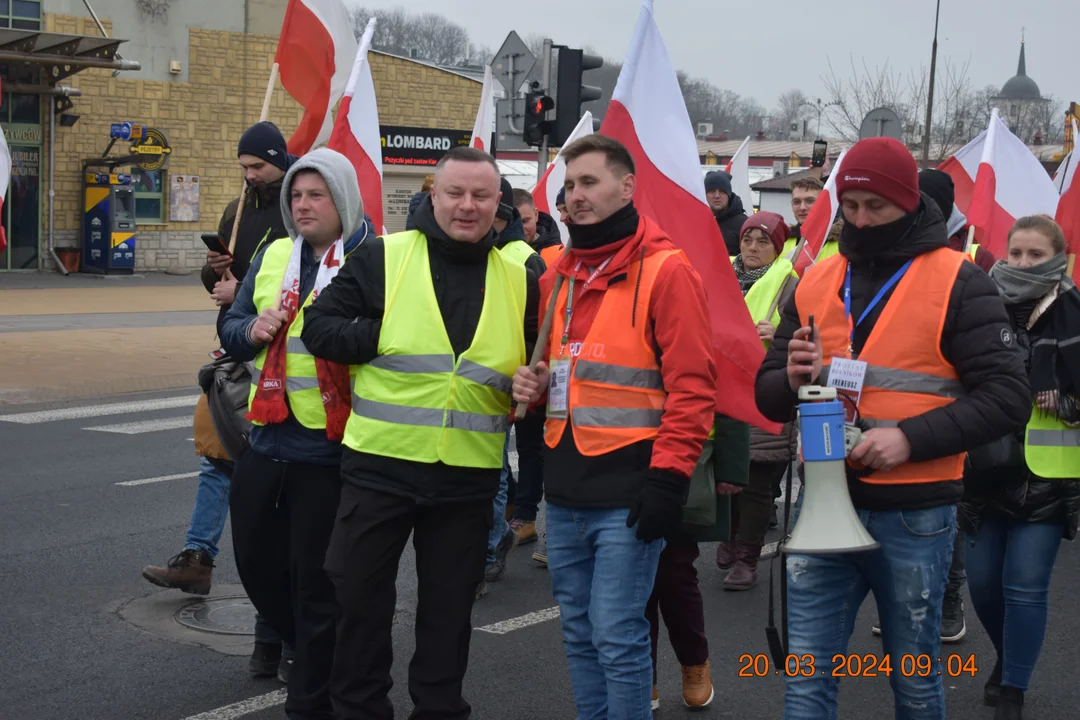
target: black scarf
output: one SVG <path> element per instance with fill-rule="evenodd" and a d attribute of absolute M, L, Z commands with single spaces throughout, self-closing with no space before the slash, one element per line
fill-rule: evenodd
<path fill-rule="evenodd" d="M 890 223 L 882 225 L 860 228 L 849 222 L 845 222 L 842 228 L 839 241 L 839 251 L 855 265 L 860 265 L 873 261 L 888 263 L 896 259 L 906 259 L 913 254 L 906 241 L 913 229 L 917 226 L 921 213 L 921 207 Z"/>
<path fill-rule="evenodd" d="M 639 215 L 632 201 L 610 216 L 596 223 L 588 225 L 572 224 L 567 225 L 572 247 L 576 249 L 595 249 L 633 236 L 637 233 L 639 222 Z"/>

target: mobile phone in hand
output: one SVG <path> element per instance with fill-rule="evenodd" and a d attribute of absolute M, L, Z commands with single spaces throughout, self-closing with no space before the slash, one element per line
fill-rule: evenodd
<path fill-rule="evenodd" d="M 203 233 L 200 237 L 204 244 L 210 251 L 232 256 L 227 246 L 218 234 L 214 233 Z"/>

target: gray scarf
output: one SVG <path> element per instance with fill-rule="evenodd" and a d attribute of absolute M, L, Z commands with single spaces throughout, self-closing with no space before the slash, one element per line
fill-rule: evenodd
<path fill-rule="evenodd" d="M 1003 260 L 996 263 L 990 271 L 989 275 L 996 285 L 1005 303 L 1011 305 L 1041 299 L 1059 285 L 1063 292 L 1071 288 L 1074 282 L 1064 274 L 1067 267 L 1067 255 L 1059 254 L 1049 260 L 1029 268 L 1012 268 Z"/>

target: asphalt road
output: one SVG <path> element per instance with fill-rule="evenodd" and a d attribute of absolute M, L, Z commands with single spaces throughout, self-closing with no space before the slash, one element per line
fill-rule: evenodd
<path fill-rule="evenodd" d="M 189 598 L 151 586 L 139 576 L 143 564 L 161 564 L 181 549 L 195 491 L 197 466 L 189 423 L 193 391 L 78 401 L 80 408 L 58 416 L 50 411 L 68 404 L 4 407 L 0 415 L 0 720 L 213 720 L 281 718 L 281 685 L 247 677 L 245 655 L 212 650 L 217 637 L 203 643 L 177 642 L 161 629 L 175 624 L 166 613 L 157 619 L 159 630 L 132 625 L 126 612 L 137 604 L 175 608 Z M 530 563 L 531 545 L 513 553 L 506 577 L 475 607 L 473 643 L 465 691 L 479 720 L 572 718 L 576 716 L 556 618 L 547 572 Z M 716 697 L 713 707 L 698 718 L 781 718 L 783 679 L 740 677 L 741 656 L 768 652 L 764 636 L 768 586 L 736 594 L 721 591 L 722 574 L 712 563 L 713 546 L 703 546 L 699 568 L 706 606 Z M 1073 542 L 1063 544 L 1052 589 L 1051 625 L 1024 711 L 1028 720 L 1076 718 L 1080 699 L 1074 651 L 1080 633 L 1078 552 Z M 971 611 L 968 638 L 945 652 L 975 655 L 980 677 L 946 678 L 949 717 L 961 720 L 991 719 L 994 713 L 981 705 L 981 687 L 994 661 L 993 650 Z M 411 608 L 415 602 L 415 575 L 411 553 L 405 554 L 399 577 L 399 610 L 394 629 L 396 660 L 392 698 L 401 718 L 409 713 L 406 672 L 412 648 Z M 891 718 L 892 699 L 886 678 L 849 679 L 841 685 L 841 718 Z M 682 717 L 679 666 L 663 638 L 660 663 L 661 718 Z M 865 654 L 881 651 L 868 629 L 876 617 L 872 603 L 866 603 L 850 651 Z M 239 584 L 227 530 L 213 579 L 217 587 Z M 500 634 L 481 629 L 511 619 L 513 630 Z M 145 403 L 102 409 L 102 404 Z"/>

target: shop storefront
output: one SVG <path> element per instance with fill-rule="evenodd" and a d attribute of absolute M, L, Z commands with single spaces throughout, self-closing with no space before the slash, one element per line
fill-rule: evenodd
<path fill-rule="evenodd" d="M 423 128 L 380 125 L 382 142 L 384 223 L 387 232 L 398 232 L 405 229 L 410 198 L 420 189 L 426 176 L 433 173 L 435 165 L 453 147 L 468 146 L 472 131 Z"/>
<path fill-rule="evenodd" d="M 8 243 L 6 250 L 0 253 L 0 271 L 15 270 L 36 270 L 39 266 L 39 251 L 41 234 L 42 168 L 42 149 L 41 96 L 12 94 L 4 92 L 0 101 L 0 124 L 11 155 L 12 169 L 9 187 L 3 206 L 2 220 Z"/>

